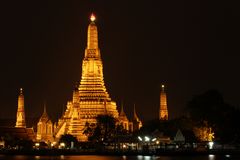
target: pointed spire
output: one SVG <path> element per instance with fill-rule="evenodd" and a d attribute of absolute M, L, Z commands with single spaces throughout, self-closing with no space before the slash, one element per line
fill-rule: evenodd
<path fill-rule="evenodd" d="M 96 18 L 96 17 L 93 12 L 90 17 L 91 22 L 95 22 Z"/>
<path fill-rule="evenodd" d="M 98 35 L 97 26 L 95 24 L 95 20 L 96 18 L 93 13 L 90 18 L 91 20 L 91 22 L 88 27 L 88 36 L 87 49 L 98 49 Z"/>
<path fill-rule="evenodd" d="M 124 109 L 123 102 L 121 104 L 121 110 L 119 115 L 122 116 L 126 116 L 125 111 L 124 113 Z"/>
<path fill-rule="evenodd" d="M 25 117 L 24 104 L 24 99 L 23 90 L 24 89 L 20 88 L 20 92 L 18 98 L 18 106 L 17 111 L 16 122 L 16 126 L 14 127 L 26 127 Z"/>
<path fill-rule="evenodd" d="M 164 92 L 164 89 L 165 87 L 162 83 L 161 87 L 161 91 Z"/>
<path fill-rule="evenodd" d="M 20 95 L 23 95 L 23 88 L 20 88 Z"/>
<path fill-rule="evenodd" d="M 46 110 L 47 106 L 46 108 L 46 102 L 44 102 L 43 111 L 41 118 L 40 116 L 40 121 L 46 121 L 50 118 L 48 118 L 47 109 Z"/>
<path fill-rule="evenodd" d="M 39 122 L 46 123 L 50 121 L 51 121 L 48 114 L 47 113 L 47 109 L 45 101 L 43 107 L 43 112 L 39 120 Z"/>
<path fill-rule="evenodd" d="M 167 96 L 165 91 L 165 87 L 162 83 L 161 87 L 160 96 L 160 102 L 159 115 L 159 119 L 162 120 L 168 120 L 168 113 L 167 100 Z"/>
<path fill-rule="evenodd" d="M 134 120 L 137 120 L 138 122 L 139 119 L 137 115 L 136 110 L 135 104 L 134 102 L 134 106 L 133 113 L 134 111 L 133 115 L 134 113 L 133 117 L 134 115 Z"/>

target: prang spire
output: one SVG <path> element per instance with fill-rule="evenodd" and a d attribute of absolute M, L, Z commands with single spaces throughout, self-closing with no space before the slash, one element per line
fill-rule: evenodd
<path fill-rule="evenodd" d="M 121 110 L 119 115 L 122 116 L 126 116 L 125 111 L 124 113 L 123 101 L 121 104 Z"/>
<path fill-rule="evenodd" d="M 168 115 L 167 100 L 167 96 L 165 90 L 165 86 L 163 85 L 161 85 L 160 98 L 160 102 L 159 115 L 159 119 L 162 120 L 168 120 Z"/>
<path fill-rule="evenodd" d="M 18 98 L 18 106 L 16 118 L 16 126 L 14 127 L 24 127 L 25 129 L 26 125 L 25 118 L 24 103 L 24 99 L 23 90 L 24 89 L 20 88 L 20 92 Z"/>
<path fill-rule="evenodd" d="M 133 114 L 134 120 L 139 121 L 139 119 L 137 115 L 136 110 L 135 104 L 134 103 Z"/>
<path fill-rule="evenodd" d="M 91 14 L 90 21 L 91 19 L 91 21 L 88 27 L 88 38 L 87 45 L 87 49 L 98 49 L 98 34 L 97 27 L 95 23 L 96 18 L 94 14 Z"/>

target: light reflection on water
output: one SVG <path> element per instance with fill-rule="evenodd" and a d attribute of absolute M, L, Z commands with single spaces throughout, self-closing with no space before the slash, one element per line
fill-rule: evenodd
<path fill-rule="evenodd" d="M 57 156 L 24 156 L 20 155 L 14 156 L 8 156 L 0 155 L 0 160 L 234 160 L 240 160 L 240 157 L 238 157 L 232 158 L 234 157 L 229 155 L 219 156 L 212 155 L 200 156 L 140 156 L 142 155 L 136 156 L 99 156 L 89 155 L 83 156 L 85 155 L 79 156 L 63 156 L 65 155 Z"/>
<path fill-rule="evenodd" d="M 209 158 L 209 160 L 215 160 L 215 155 L 211 155 L 210 153 Z"/>

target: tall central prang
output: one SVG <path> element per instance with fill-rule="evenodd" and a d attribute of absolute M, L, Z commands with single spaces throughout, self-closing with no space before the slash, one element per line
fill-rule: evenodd
<path fill-rule="evenodd" d="M 68 102 L 66 111 L 64 112 L 62 116 L 59 120 L 56 128 L 54 132 L 57 138 L 64 134 L 71 134 L 77 137 L 81 141 L 86 141 L 87 137 L 83 133 L 86 122 L 91 123 L 96 123 L 96 117 L 99 115 L 110 115 L 118 119 L 119 114 L 117 110 L 116 102 L 112 101 L 108 93 L 104 84 L 103 70 L 103 66 L 101 58 L 100 50 L 98 46 L 98 34 L 97 27 L 95 23 L 95 17 L 92 13 L 91 18 L 91 21 L 88 27 L 87 44 L 83 61 L 82 66 L 82 73 L 81 80 L 79 86 L 74 89 L 72 101 Z"/>
<path fill-rule="evenodd" d="M 91 15 L 91 22 L 88 27 L 88 36 L 87 47 L 85 50 L 85 54 L 82 65 L 82 74 L 81 81 L 79 87 L 80 98 L 80 102 L 97 102 L 97 104 L 101 104 L 105 105 L 105 103 L 111 102 L 111 100 L 104 84 L 103 71 L 103 66 L 101 58 L 100 50 L 98 47 L 98 34 L 97 27 L 95 23 L 95 19 L 94 15 Z M 111 108 L 104 108 L 108 106 L 108 105 L 100 109 L 105 109 L 102 111 L 109 111 L 111 114 Z"/>
<path fill-rule="evenodd" d="M 112 101 L 111 100 L 104 84 L 103 70 L 103 66 L 101 58 L 100 50 L 98 46 L 98 34 L 97 27 L 95 23 L 95 17 L 92 13 L 90 20 L 91 18 L 91 21 L 88 27 L 88 36 L 87 47 L 85 50 L 85 54 L 82 65 L 82 74 L 81 81 L 79 87 L 80 107 L 81 113 L 83 117 L 87 117 L 88 120 L 95 117 L 100 114 L 110 114 L 115 117 L 118 117 L 118 112 L 116 108 L 116 103 Z"/>

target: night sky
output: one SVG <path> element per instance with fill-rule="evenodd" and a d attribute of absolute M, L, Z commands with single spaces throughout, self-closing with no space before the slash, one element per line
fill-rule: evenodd
<path fill-rule="evenodd" d="M 130 116 L 135 102 L 139 117 L 145 121 L 158 118 L 160 84 L 165 83 L 168 97 L 169 118 L 174 118 L 186 113 L 184 108 L 189 100 L 194 96 L 202 93 L 210 89 L 216 89 L 220 91 L 227 102 L 240 108 L 239 92 L 240 88 L 240 37 L 240 6 L 233 1 L 226 1 L 196 2 L 191 0 L 187 1 L 163 1 L 159 0 L 131 1 L 69 1 L 31 1 L 1 2 L 0 9 L 0 53 L 1 57 L 0 70 L 1 75 L 0 82 L 1 86 L 0 97 L 0 118 L 15 118 L 17 107 L 17 98 L 20 86 L 24 88 L 26 117 L 38 117 L 42 114 L 44 102 L 46 103 L 48 113 L 54 121 L 61 115 L 63 108 L 72 97 L 72 93 L 75 83 L 80 81 L 81 73 L 81 67 L 87 40 L 87 27 L 89 23 L 89 16 L 93 11 L 97 17 L 96 23 L 99 31 L 99 44 L 103 61 L 105 85 L 111 97 L 119 105 L 123 100 L 126 113 Z"/>

